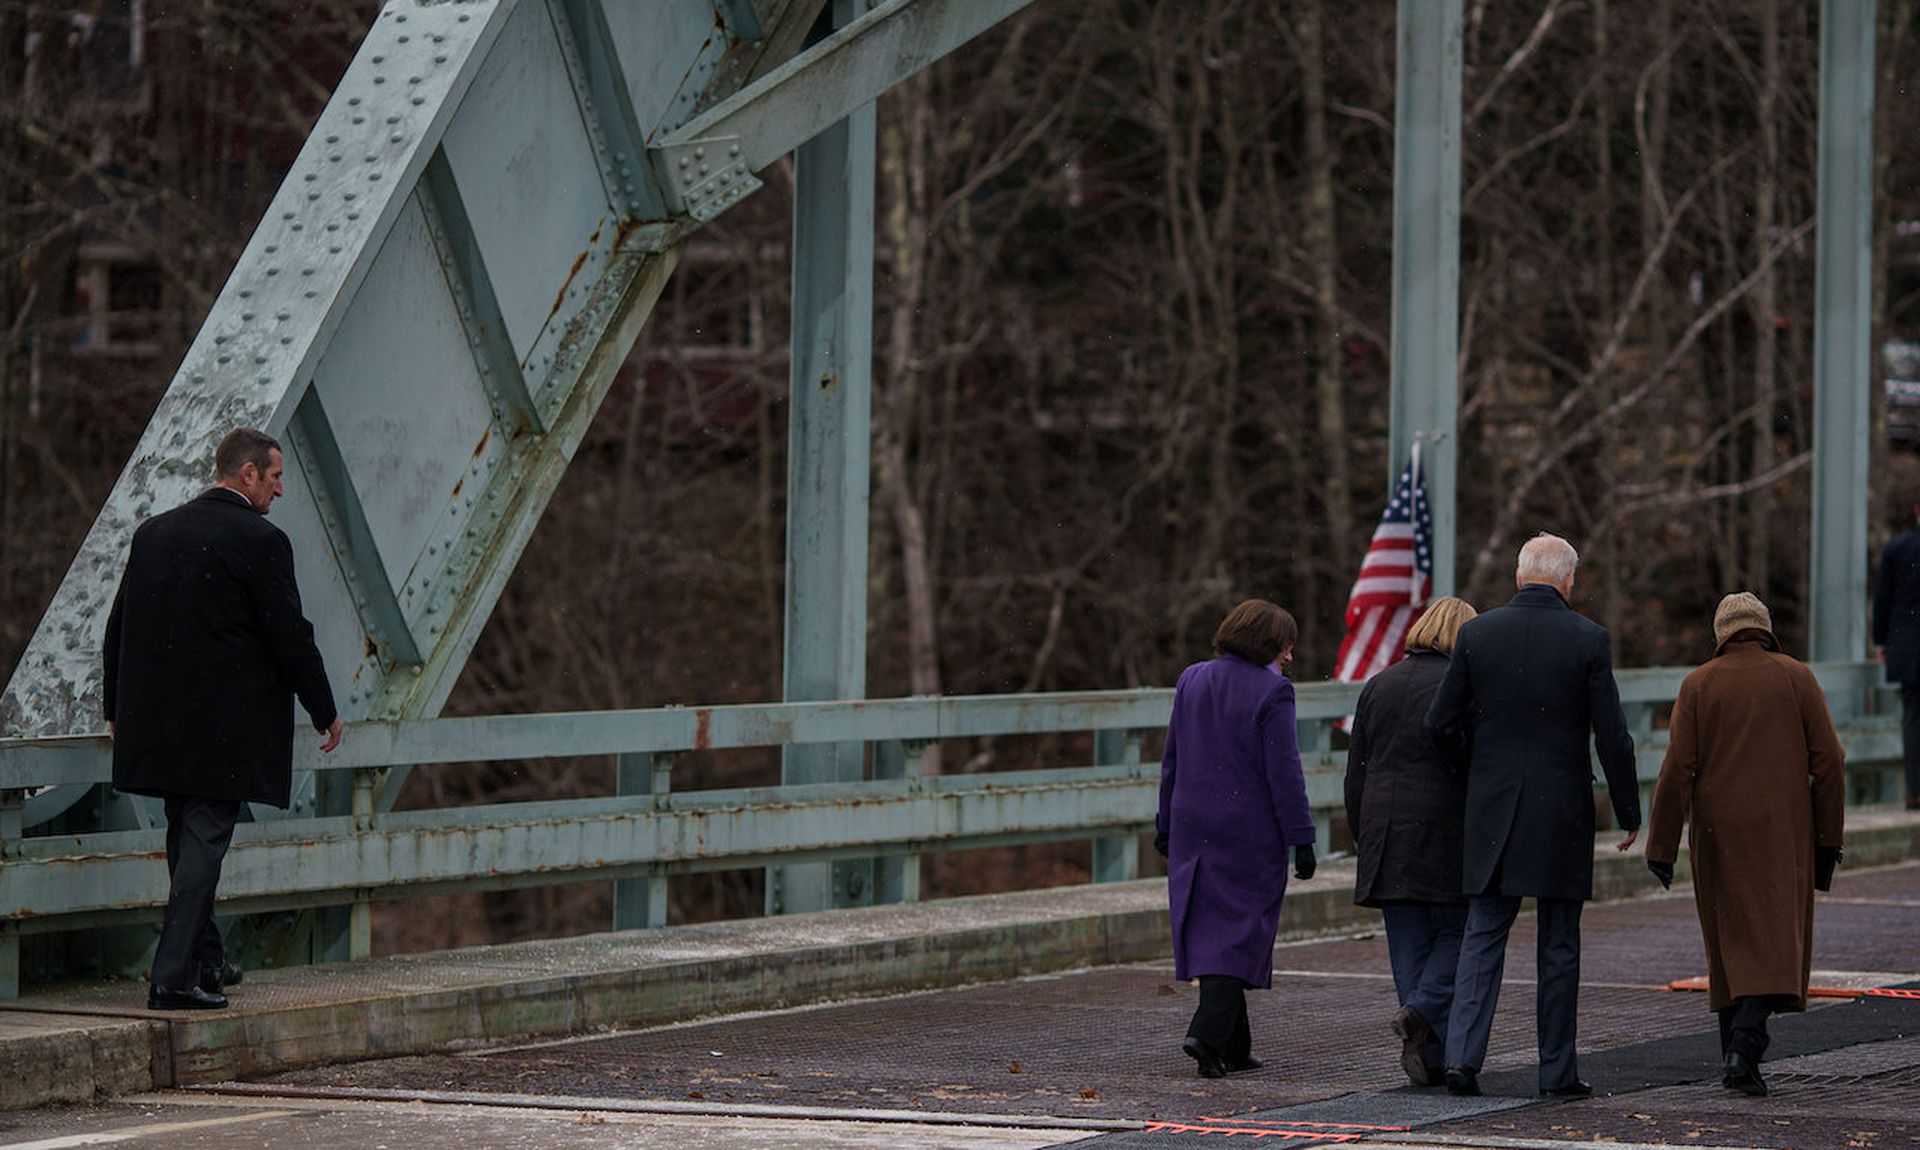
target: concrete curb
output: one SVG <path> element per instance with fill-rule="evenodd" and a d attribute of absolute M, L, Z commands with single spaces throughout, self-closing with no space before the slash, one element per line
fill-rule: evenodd
<path fill-rule="evenodd" d="M 251 972 L 226 1011 L 161 1016 L 138 1008 L 143 987 L 131 982 L 51 988 L 0 1009 L 0 1109 L 18 1109 L 267 1073 L 327 1062 L 410 1054 L 664 1024 L 708 1016 L 995 981 L 1069 969 L 1164 960 L 1171 954 L 1163 880 L 1156 879 L 475 948 L 327 966 Z M 1378 911 L 1352 905 L 1352 866 L 1336 862 L 1288 893 L 1280 927 L 1284 940 L 1379 928 Z M 1849 811 L 1847 869 L 1920 858 L 1920 815 Z M 1639 851 L 1617 854 L 1610 833 L 1596 842 L 1595 901 L 1627 899 L 1659 890 Z"/>

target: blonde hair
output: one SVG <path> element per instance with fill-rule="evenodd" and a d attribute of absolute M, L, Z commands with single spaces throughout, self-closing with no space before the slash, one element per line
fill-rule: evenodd
<path fill-rule="evenodd" d="M 1405 641 L 1406 650 L 1429 649 L 1449 653 L 1454 649 L 1459 629 L 1463 624 L 1477 615 L 1475 608 L 1461 598 L 1446 596 L 1431 602 L 1410 628 Z"/>

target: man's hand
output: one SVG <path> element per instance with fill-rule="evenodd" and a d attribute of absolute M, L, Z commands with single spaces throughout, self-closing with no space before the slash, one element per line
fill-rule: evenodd
<path fill-rule="evenodd" d="M 109 721 L 108 726 L 108 733 L 110 742 L 115 740 L 116 735 L 114 722 Z"/>
<path fill-rule="evenodd" d="M 1831 891 L 1834 872 L 1844 856 L 1844 850 L 1839 847 L 1815 847 L 1814 885 L 1817 890 L 1825 892 Z"/>
<path fill-rule="evenodd" d="M 1302 881 L 1309 880 L 1314 876 L 1317 866 L 1314 850 L 1311 843 L 1303 843 L 1294 847 L 1294 877 Z"/>
<path fill-rule="evenodd" d="M 326 737 L 320 747 L 322 753 L 331 752 L 336 749 L 341 740 L 343 731 L 343 721 L 336 716 L 326 733 Z"/>
<path fill-rule="evenodd" d="M 1637 839 L 1638 827 L 1628 831 L 1625 837 L 1616 847 L 1617 852 L 1625 852 L 1631 849 Z"/>

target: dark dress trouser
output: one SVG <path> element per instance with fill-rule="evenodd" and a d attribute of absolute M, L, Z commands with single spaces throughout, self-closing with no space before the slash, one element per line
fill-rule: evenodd
<path fill-rule="evenodd" d="M 224 856 L 228 849 L 242 805 L 235 801 L 171 795 L 165 799 L 167 858 L 170 882 L 168 903 L 151 970 L 151 985 L 168 990 L 183 990 L 198 983 L 203 968 L 217 965 L 224 960 L 223 944 L 212 916 Z"/>
<path fill-rule="evenodd" d="M 1243 1061 L 1250 1055 L 1251 1043 L 1245 994 L 1248 984 L 1237 977 L 1225 975 L 1203 975 L 1198 978 L 1200 992 L 1198 1004 L 1187 1034 L 1210 1053 L 1231 1062 Z"/>
<path fill-rule="evenodd" d="M 1920 799 L 1920 683 L 1902 683 L 1901 687 L 1903 759 L 1907 801 L 1910 805 Z"/>
<path fill-rule="evenodd" d="M 1459 956 L 1468 909 L 1465 905 L 1423 904 L 1393 904 L 1382 908 L 1390 963 L 1400 1003 L 1417 1011 L 1435 1035 L 1424 1053 L 1429 1069 L 1445 1065 L 1445 1048 Z"/>
<path fill-rule="evenodd" d="M 1543 1090 L 1567 1086 L 1577 1079 L 1576 1041 L 1580 940 L 1579 925 L 1583 900 L 1538 898 L 1537 985 L 1536 1020 L 1539 1057 L 1538 1087 Z M 1521 905 L 1521 897 L 1499 895 L 1471 897 L 1456 977 L 1453 1009 L 1449 1024 L 1446 1064 L 1477 1070 L 1483 1065 L 1501 984 L 1508 933 Z"/>

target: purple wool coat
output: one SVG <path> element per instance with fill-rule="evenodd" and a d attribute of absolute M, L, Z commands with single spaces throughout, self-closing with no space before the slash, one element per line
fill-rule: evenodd
<path fill-rule="evenodd" d="M 1165 741 L 1156 829 L 1168 835 L 1168 884 L 1177 979 L 1230 974 L 1259 989 L 1271 986 L 1273 949 L 1286 882 L 1289 848 L 1316 839 L 1298 747 L 1293 683 L 1271 669 L 1229 654 L 1187 667 L 1179 678 Z"/>

